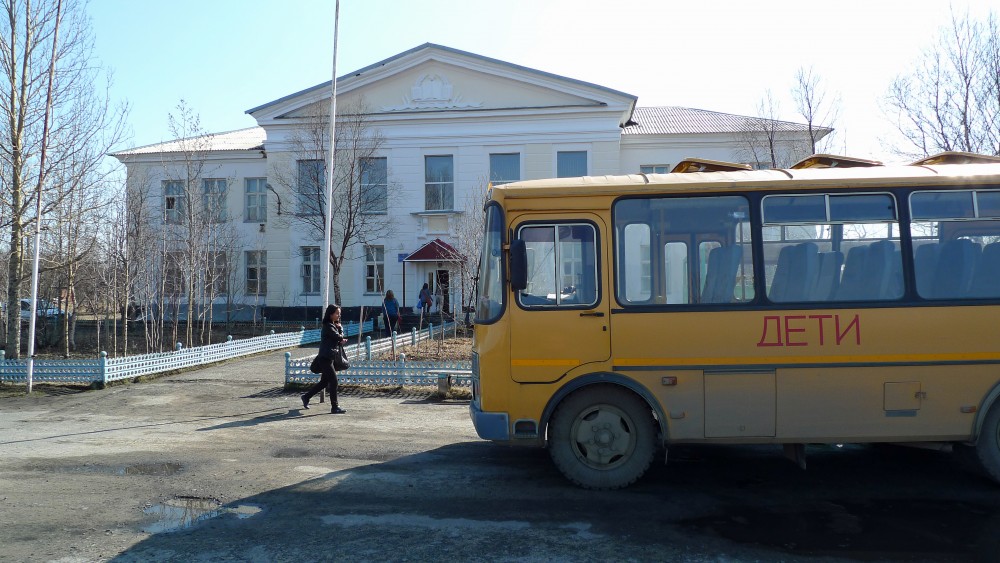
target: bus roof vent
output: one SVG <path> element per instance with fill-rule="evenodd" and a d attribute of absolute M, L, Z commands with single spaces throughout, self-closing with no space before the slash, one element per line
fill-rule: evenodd
<path fill-rule="evenodd" d="M 741 171 L 752 170 L 752 167 L 746 164 L 741 164 L 728 162 L 694 158 L 686 158 L 673 167 L 671 173 L 711 172 L 730 171 Z"/>
<path fill-rule="evenodd" d="M 953 151 L 946 151 L 921 159 L 910 164 L 916 166 L 925 165 L 960 164 L 995 163 L 1000 162 L 1000 157 L 983 155 L 969 152 Z"/>
<path fill-rule="evenodd" d="M 859 167 L 882 166 L 883 162 L 879 161 L 850 157 L 826 154 L 814 154 L 792 165 L 789 169 L 826 168 L 842 168 Z"/>

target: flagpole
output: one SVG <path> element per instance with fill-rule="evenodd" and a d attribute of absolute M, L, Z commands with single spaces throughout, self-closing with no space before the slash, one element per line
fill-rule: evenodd
<path fill-rule="evenodd" d="M 331 87 L 332 91 L 329 118 L 329 146 L 327 154 L 325 208 L 323 240 L 323 259 L 321 263 L 323 283 L 323 312 L 330 303 L 331 254 L 332 222 L 333 215 L 332 205 L 334 178 L 335 152 L 336 109 L 337 87 L 337 49 L 339 25 L 339 11 L 340 1 L 336 0 L 335 5 L 333 55 Z"/>

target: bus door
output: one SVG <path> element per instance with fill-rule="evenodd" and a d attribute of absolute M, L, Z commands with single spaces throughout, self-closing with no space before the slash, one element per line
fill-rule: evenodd
<path fill-rule="evenodd" d="M 579 366 L 606 361 L 610 356 L 609 305 L 602 274 L 604 222 L 595 214 L 579 214 L 570 219 L 563 215 L 551 220 L 535 216 L 514 226 L 514 236 L 524 241 L 527 258 L 527 284 L 525 289 L 515 292 L 511 309 L 511 374 L 514 381 L 526 383 L 539 383 L 556 381 Z"/>

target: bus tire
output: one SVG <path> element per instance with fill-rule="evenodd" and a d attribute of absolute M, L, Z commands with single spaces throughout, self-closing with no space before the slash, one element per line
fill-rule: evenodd
<path fill-rule="evenodd" d="M 996 482 L 1000 484 L 1000 403 L 996 403 L 988 412 L 976 444 L 976 456 L 984 473 Z"/>
<path fill-rule="evenodd" d="M 657 427 L 650 408 L 642 399 L 626 389 L 618 386 L 602 385 L 582 389 L 568 396 L 555 411 L 549 430 L 549 451 L 554 464 L 570 481 L 583 488 L 597 490 L 610 490 L 623 488 L 637 481 L 650 466 L 656 451 Z"/>

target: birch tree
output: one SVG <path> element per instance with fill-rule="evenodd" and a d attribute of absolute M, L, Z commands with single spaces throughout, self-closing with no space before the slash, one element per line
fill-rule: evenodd
<path fill-rule="evenodd" d="M 26 269 L 25 239 L 33 229 L 35 220 L 44 220 L 75 191 L 94 185 L 93 181 L 65 181 L 102 174 L 100 164 L 105 155 L 121 138 L 126 108 L 112 108 L 106 95 L 95 88 L 102 83 L 102 70 L 93 59 L 93 44 L 83 1 L 76 0 L 0 0 L 0 67 L 4 85 L 0 91 L 0 203 L 8 235 L 6 301 L 12 305 L 25 295 Z M 18 357 L 20 353 L 19 307 L 7 306 L 7 357 Z M 41 198 L 41 217 L 35 213 L 37 198 Z M 48 150 L 44 165 L 39 157 L 44 148 Z M 46 105 L 51 116 L 46 120 Z M 58 42 L 53 41 L 58 28 Z M 50 68 L 53 80 L 49 83 Z"/>

